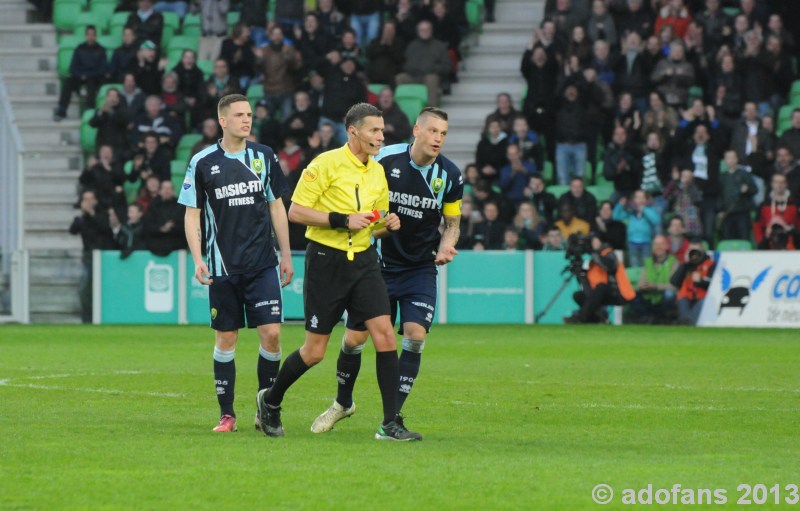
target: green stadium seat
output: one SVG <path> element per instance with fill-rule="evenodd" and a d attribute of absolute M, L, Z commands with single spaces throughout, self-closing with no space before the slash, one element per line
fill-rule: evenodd
<path fill-rule="evenodd" d="M 80 12 L 76 18 L 73 25 L 73 31 L 76 35 L 83 36 L 85 33 L 85 27 L 89 25 L 94 25 L 99 36 L 106 32 L 108 25 L 108 19 L 101 14 L 90 12 Z"/>
<path fill-rule="evenodd" d="M 122 41 L 121 37 L 114 35 L 106 35 L 98 37 L 98 43 L 109 51 L 113 53 L 115 49 L 122 45 Z"/>
<path fill-rule="evenodd" d="M 426 101 L 422 101 L 417 98 L 411 97 L 405 97 L 397 98 L 396 96 L 395 101 L 403 113 L 408 117 L 409 121 L 413 124 L 416 120 L 420 112 L 426 106 Z"/>
<path fill-rule="evenodd" d="M 214 62 L 211 60 L 200 59 L 202 60 L 197 60 L 196 64 L 198 68 L 202 71 L 205 79 L 208 80 L 213 72 L 213 68 Z"/>
<path fill-rule="evenodd" d="M 557 200 L 562 195 L 570 190 L 570 185 L 550 185 L 545 189 L 550 193 L 554 195 Z"/>
<path fill-rule="evenodd" d="M 633 288 L 636 289 L 638 285 L 638 282 L 641 276 L 642 268 L 640 267 L 628 267 L 624 269 Z"/>
<path fill-rule="evenodd" d="M 169 25 L 165 25 L 162 29 L 161 38 L 161 48 L 169 48 L 169 44 L 170 45 L 175 33 L 175 28 Z"/>
<path fill-rule="evenodd" d="M 182 54 L 183 50 L 188 49 L 198 52 L 199 38 L 194 36 L 178 35 L 172 37 L 168 44 L 163 46 L 170 52 L 178 51 Z"/>
<path fill-rule="evenodd" d="M 527 84 L 523 86 L 523 89 L 521 93 L 519 106 L 519 110 L 522 111 L 524 108 L 525 101 L 527 96 L 528 88 Z"/>
<path fill-rule="evenodd" d="M 90 12 L 101 17 L 106 21 L 106 26 L 108 23 L 108 21 L 112 19 L 117 3 L 116 1 L 110 2 L 105 2 L 96 0 L 92 0 L 90 7 Z"/>
<path fill-rule="evenodd" d="M 609 200 L 611 196 L 615 191 L 613 185 L 604 184 L 606 185 L 601 185 L 589 186 L 585 189 L 594 195 L 598 203 L 603 202 L 601 201 Z"/>
<path fill-rule="evenodd" d="M 80 141 L 83 151 L 89 153 L 94 153 L 96 149 L 96 139 L 97 129 L 90 126 L 89 121 L 94 115 L 96 109 L 87 109 L 82 115 L 81 119 L 80 134 Z"/>
<path fill-rule="evenodd" d="M 84 40 L 75 36 L 70 36 L 62 39 L 57 52 L 57 67 L 59 78 L 65 78 L 69 76 L 69 69 L 75 48 Z"/>
<path fill-rule="evenodd" d="M 382 90 L 387 87 L 389 87 L 388 85 L 379 83 L 372 83 L 368 85 L 368 90 L 377 95 L 379 95 Z"/>
<path fill-rule="evenodd" d="M 785 105 L 780 108 L 777 120 L 777 125 L 776 134 L 779 136 L 787 129 L 791 127 L 791 119 L 792 111 L 798 107 L 791 105 Z"/>
<path fill-rule="evenodd" d="M 232 27 L 238 22 L 242 14 L 238 11 L 230 11 L 227 15 L 227 25 L 229 29 L 229 33 Z M 271 2 L 269 3 L 273 3 L 275 2 Z"/>
<path fill-rule="evenodd" d="M 175 177 L 176 176 L 180 176 L 182 180 L 185 177 L 187 169 L 187 162 L 184 160 L 179 160 L 177 159 L 170 162 L 171 176 Z"/>
<path fill-rule="evenodd" d="M 161 12 L 164 22 L 164 26 L 170 26 L 173 28 L 174 32 L 178 32 L 180 30 L 181 22 L 180 18 L 177 13 L 173 12 Z"/>
<path fill-rule="evenodd" d="M 480 31 L 483 20 L 483 9 L 484 9 L 482 0 L 469 0 L 465 5 L 465 11 L 469 27 L 473 31 Z"/>
<path fill-rule="evenodd" d="M 109 25 L 109 34 L 114 35 L 121 37 L 125 25 L 126 25 L 130 12 L 118 12 L 113 14 L 110 20 Z"/>
<path fill-rule="evenodd" d="M 53 4 L 53 11 L 52 15 L 53 23 L 58 30 L 67 31 L 72 31 L 76 20 L 81 13 L 84 6 L 80 0 L 55 0 Z"/>
<path fill-rule="evenodd" d="M 202 35 L 201 24 L 201 18 L 199 14 L 187 14 L 184 18 L 181 33 L 183 35 L 187 35 L 200 37 Z"/>
<path fill-rule="evenodd" d="M 114 88 L 118 90 L 122 91 L 123 87 L 122 83 L 111 83 L 105 84 L 99 89 L 97 96 L 96 103 L 96 108 L 98 109 L 102 107 L 105 101 L 105 97 L 109 89 Z"/>
<path fill-rule="evenodd" d="M 130 182 L 127 178 L 123 186 L 124 191 L 128 204 L 131 204 L 135 202 L 140 186 L 140 182 L 138 181 Z M 123 168 L 126 176 L 130 175 L 133 169 L 133 162 L 134 161 L 130 160 L 125 163 Z"/>
<path fill-rule="evenodd" d="M 254 100 L 256 101 L 264 97 L 264 92 L 262 83 L 257 83 L 249 86 L 246 92 L 247 97 L 252 101 Z"/>
<path fill-rule="evenodd" d="M 546 160 L 543 166 L 542 177 L 544 178 L 545 184 L 552 183 L 554 182 L 554 166 L 552 161 Z"/>
<path fill-rule="evenodd" d="M 189 160 L 192 148 L 196 143 L 202 139 L 202 135 L 200 134 L 189 133 L 182 136 L 176 149 L 176 160 L 187 162 Z"/>
<path fill-rule="evenodd" d="M 753 250 L 752 243 L 748 240 L 722 240 L 718 242 L 716 250 L 720 252 L 729 251 L 746 251 Z"/>
<path fill-rule="evenodd" d="M 428 90 L 426 86 L 422 84 L 401 84 L 396 87 L 395 94 L 395 99 L 408 98 L 412 98 L 420 100 L 423 104 L 423 107 L 427 105 L 428 101 Z M 414 117 L 409 117 L 409 121 L 413 122 L 417 119 L 415 114 Z"/>
<path fill-rule="evenodd" d="M 732 18 L 734 18 L 740 14 L 741 12 L 740 8 L 731 6 L 727 6 L 729 7 L 723 7 L 723 12 L 727 15 Z"/>

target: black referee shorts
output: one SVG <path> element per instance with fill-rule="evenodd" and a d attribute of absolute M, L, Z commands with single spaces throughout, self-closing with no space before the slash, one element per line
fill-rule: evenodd
<path fill-rule="evenodd" d="M 329 334 L 341 318 L 346 309 L 355 322 L 363 322 L 382 315 L 389 315 L 390 309 L 388 295 L 381 273 L 377 253 L 373 247 L 356 254 L 353 261 L 348 261 L 346 252 L 311 241 L 307 247 L 305 263 L 305 273 L 303 285 L 305 322 L 307 331 L 320 334 Z"/>

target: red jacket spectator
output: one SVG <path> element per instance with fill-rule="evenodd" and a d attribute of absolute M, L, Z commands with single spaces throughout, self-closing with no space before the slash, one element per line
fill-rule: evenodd
<path fill-rule="evenodd" d="M 660 11 L 655 23 L 654 34 L 658 35 L 663 27 L 668 25 L 672 27 L 674 36 L 681 39 L 685 36 L 692 18 L 687 8 L 683 6 L 683 2 L 678 0 L 670 0 L 668 5 L 664 6 Z M 681 5 L 678 8 L 673 6 L 677 3 Z"/>

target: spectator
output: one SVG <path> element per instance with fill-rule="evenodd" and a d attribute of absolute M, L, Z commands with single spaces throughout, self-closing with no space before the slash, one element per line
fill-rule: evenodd
<path fill-rule="evenodd" d="M 474 187 L 480 179 L 480 174 L 477 165 L 474 163 L 468 163 L 463 170 L 464 189 L 463 196 L 472 195 Z"/>
<path fill-rule="evenodd" d="M 357 44 L 361 47 L 365 47 L 374 39 L 378 36 L 381 20 L 377 2 L 370 0 L 352 0 L 350 3 L 351 14 L 350 15 L 350 25 L 356 36 Z"/>
<path fill-rule="evenodd" d="M 756 194 L 756 185 L 749 171 L 739 164 L 736 150 L 729 149 L 724 153 L 724 161 L 727 171 L 722 173 L 720 177 L 721 192 L 720 197 L 721 201 L 719 217 L 722 222 L 722 231 L 721 239 L 744 239 L 749 240 L 752 229 L 751 216 L 753 209 L 752 197 Z"/>
<path fill-rule="evenodd" d="M 677 112 L 671 107 L 665 104 L 663 98 L 659 93 L 654 91 L 649 94 L 649 110 L 643 115 L 642 133 L 645 134 L 652 131 L 659 131 L 664 139 L 670 140 L 677 129 L 679 122 L 679 118 Z"/>
<path fill-rule="evenodd" d="M 649 77 L 645 70 L 645 64 L 642 55 L 642 41 L 639 33 L 634 31 L 627 34 L 623 40 L 621 58 L 617 59 L 615 65 L 615 92 L 620 95 L 623 91 L 631 94 L 638 110 L 645 110 Z"/>
<path fill-rule="evenodd" d="M 55 121 L 61 121 L 66 117 L 67 109 L 73 93 L 79 93 L 81 87 L 85 86 L 87 91 L 86 100 L 87 104 L 93 106 L 96 100 L 96 96 L 107 70 L 106 49 L 97 43 L 97 33 L 94 25 L 88 25 L 85 30 L 85 41 L 76 48 L 72 56 L 69 68 L 69 75 L 63 82 L 58 104 L 53 117 Z"/>
<path fill-rule="evenodd" d="M 250 30 L 246 24 L 240 22 L 234 25 L 231 35 L 222 42 L 219 58 L 223 60 L 227 63 L 230 74 L 239 82 L 239 89 L 246 91 L 255 74 L 255 67 L 256 57 L 253 50 L 253 44 L 250 38 Z"/>
<path fill-rule="evenodd" d="M 693 85 L 695 78 L 694 68 L 685 58 L 685 51 L 683 43 L 678 39 L 670 43 L 668 58 L 660 61 L 652 73 L 651 78 L 659 93 L 663 95 L 667 104 L 673 107 L 678 107 L 686 104 L 689 87 Z"/>
<path fill-rule="evenodd" d="M 120 259 L 126 259 L 134 251 L 146 249 L 144 234 L 144 228 L 142 218 L 144 212 L 140 204 L 135 203 L 127 206 L 127 221 L 121 225 L 120 229 L 116 236 L 116 242 L 120 249 Z"/>
<path fill-rule="evenodd" d="M 206 80 L 205 85 L 204 101 L 202 117 L 205 118 L 210 117 L 217 118 L 217 106 L 221 98 L 230 94 L 237 94 L 242 92 L 239 86 L 239 82 L 231 75 L 226 61 L 222 59 L 218 59 L 214 62 L 212 75 Z"/>
<path fill-rule="evenodd" d="M 716 53 L 721 46 L 726 42 L 732 33 L 732 20 L 720 7 L 720 0 L 705 0 L 706 11 L 695 16 L 695 20 L 703 27 L 704 41 L 704 47 L 712 54 Z"/>
<path fill-rule="evenodd" d="M 786 176 L 789 191 L 793 197 L 800 197 L 800 166 L 791 152 L 786 146 L 777 150 L 773 174 L 774 175 L 778 174 Z"/>
<path fill-rule="evenodd" d="M 739 61 L 738 66 L 742 72 L 743 82 L 743 101 L 752 101 L 758 105 L 758 113 L 762 116 L 771 113 L 770 99 L 773 93 L 773 85 L 771 63 L 771 59 L 766 50 L 762 45 L 762 37 L 754 30 L 750 30 L 744 35 L 745 46 L 737 55 Z"/>
<path fill-rule="evenodd" d="M 627 133 L 627 140 L 633 144 L 639 140 L 639 132 L 642 123 L 640 112 L 636 108 L 634 104 L 632 95 L 627 92 L 621 92 L 617 98 L 617 108 L 613 119 L 612 136 L 613 138 L 613 127 L 623 127 Z"/>
<path fill-rule="evenodd" d="M 523 110 L 529 125 L 535 132 L 543 134 L 548 145 L 547 151 L 548 159 L 552 160 L 555 153 L 555 119 L 553 106 L 555 98 L 557 72 L 558 68 L 555 58 L 549 58 L 545 50 L 540 46 L 534 46 L 538 40 L 538 32 L 535 32 L 531 42 L 523 55 L 521 65 L 521 72 L 527 84 L 527 94 L 524 100 Z"/>
<path fill-rule="evenodd" d="M 298 26 L 294 31 L 296 49 L 300 52 L 303 64 L 303 74 L 306 75 L 313 70 L 314 71 L 324 68 L 327 62 L 325 57 L 333 48 L 333 43 L 329 35 L 325 33 L 321 27 L 317 14 L 310 12 L 305 15 L 304 22 L 302 29 Z"/>
<path fill-rule="evenodd" d="M 740 117 L 742 110 L 742 78 L 736 66 L 736 62 L 734 58 L 731 54 L 725 54 L 720 57 L 719 69 L 714 77 L 714 104 L 721 119 L 727 120 L 727 124 L 733 124 Z"/>
<path fill-rule="evenodd" d="M 321 122 L 318 131 L 313 134 L 309 140 L 309 147 L 307 151 L 306 160 L 310 162 L 316 156 L 326 151 L 333 149 L 338 145 L 335 136 L 335 127 L 329 122 Z"/>
<path fill-rule="evenodd" d="M 490 117 L 499 121 L 501 130 L 507 134 L 505 135 L 511 135 L 513 126 L 513 122 L 518 113 L 513 106 L 510 94 L 504 92 L 497 95 L 496 98 L 496 110 L 488 115 L 485 122 L 489 122 Z"/>
<path fill-rule="evenodd" d="M 673 32 L 676 37 L 681 39 L 685 36 L 692 18 L 688 10 L 684 5 L 683 0 L 669 0 L 660 10 L 657 18 L 655 22 L 654 32 L 659 34 L 663 27 L 668 26 L 672 27 Z"/>
<path fill-rule="evenodd" d="M 791 57 L 784 49 L 781 43 L 781 38 L 775 35 L 769 35 L 766 39 L 766 52 L 765 59 L 769 67 L 769 78 L 772 85 L 769 101 L 772 112 L 778 112 L 780 107 L 783 103 L 785 97 L 789 96 L 792 84 L 795 78 Z"/>
<path fill-rule="evenodd" d="M 512 128 L 512 132 L 509 138 L 509 144 L 518 144 L 522 152 L 522 159 L 526 161 L 530 161 L 534 162 L 539 170 L 543 169 L 544 159 L 544 152 L 540 138 L 534 131 L 530 130 L 528 122 L 525 116 L 521 114 L 517 114 L 513 121 Z"/>
<path fill-rule="evenodd" d="M 556 114 L 556 168 L 559 184 L 567 184 L 571 178 L 583 176 L 587 157 L 586 130 L 586 110 L 579 100 L 577 86 L 569 84 L 564 90 L 561 105 Z"/>
<path fill-rule="evenodd" d="M 156 46 L 160 46 L 164 24 L 164 20 L 162 14 L 154 10 L 152 0 L 138 0 L 138 10 L 130 14 L 125 26 L 134 30 L 139 43 L 146 41 L 152 41 Z"/>
<path fill-rule="evenodd" d="M 384 22 L 381 30 L 380 37 L 372 40 L 366 48 L 366 54 L 368 61 L 366 70 L 369 80 L 373 83 L 381 83 L 394 87 L 396 75 L 402 71 L 404 59 L 404 44 L 398 37 L 396 23 L 391 19 Z"/>
<path fill-rule="evenodd" d="M 282 29 L 285 34 L 291 34 L 294 28 L 301 25 L 303 21 L 304 8 L 305 4 L 304 0 L 282 0 L 274 3 L 274 20 Z"/>
<path fill-rule="evenodd" d="M 480 212 L 473 209 L 472 197 L 465 194 L 463 198 L 461 215 L 460 220 L 460 235 L 455 248 L 459 250 L 463 249 L 468 250 L 472 248 L 473 242 L 472 235 L 476 216 L 480 216 Z"/>
<path fill-rule="evenodd" d="M 532 203 L 528 202 L 524 202 L 519 205 L 517 213 L 514 218 L 513 227 L 519 235 L 519 239 L 525 249 L 539 250 L 543 247 L 541 241 L 546 235 L 548 226 L 548 222 L 538 214 Z"/>
<path fill-rule="evenodd" d="M 292 96 L 297 86 L 296 73 L 302 66 L 302 56 L 295 48 L 284 43 L 284 32 L 278 25 L 269 30 L 269 45 L 263 48 L 261 58 L 263 63 L 262 65 L 264 97 L 267 101 L 271 112 L 280 111 L 283 120 L 291 116 Z M 353 103 L 344 106 L 345 109 Z"/>
<path fill-rule="evenodd" d="M 265 45 L 267 41 L 265 28 L 268 22 L 267 17 L 267 9 L 268 0 L 245 0 L 241 2 L 241 11 L 237 22 L 246 25 L 250 31 L 250 38 L 254 46 L 259 47 Z"/>
<path fill-rule="evenodd" d="M 139 46 L 134 30 L 129 27 L 124 27 L 122 35 L 122 45 L 113 50 L 107 74 L 109 79 L 112 83 L 122 83 L 126 70 L 128 70 L 131 62 L 135 59 Z"/>
<path fill-rule="evenodd" d="M 516 144 L 507 144 L 506 156 L 508 164 L 501 168 L 499 174 L 499 184 L 504 196 L 512 203 L 516 210 L 525 199 L 524 191 L 531 177 L 536 174 L 536 165 L 531 161 L 523 161 L 520 147 Z"/>
<path fill-rule="evenodd" d="M 779 142 L 779 146 L 786 147 L 792 155 L 800 154 L 800 108 L 794 108 L 791 115 L 791 127 L 785 130 L 781 136 Z"/>
<path fill-rule="evenodd" d="M 221 137 L 221 133 L 217 119 L 208 118 L 203 121 L 201 133 L 202 138 L 193 145 L 190 152 L 189 162 L 187 162 L 187 167 L 192 157 L 207 147 L 217 144 Z"/>
<path fill-rule="evenodd" d="M 671 157 L 660 132 L 651 132 L 647 135 L 643 154 L 640 159 L 640 166 L 642 170 L 642 182 L 641 187 L 652 199 L 652 205 L 662 219 L 670 204 L 664 195 L 666 186 L 669 182 L 671 174 Z"/>
<path fill-rule="evenodd" d="M 333 123 L 336 129 L 336 135 L 337 143 L 344 143 L 346 136 L 344 129 L 344 117 L 350 106 L 360 102 L 365 102 L 367 96 L 365 87 L 356 74 L 356 61 L 350 57 L 341 61 L 337 69 L 329 74 L 325 80 L 325 87 L 321 112 L 322 121 Z"/>
<path fill-rule="evenodd" d="M 285 175 L 293 174 L 299 169 L 303 159 L 303 152 L 295 137 L 291 135 L 289 135 L 284 138 L 284 146 L 279 150 L 277 155 L 282 165 L 282 169 L 285 164 Z"/>
<path fill-rule="evenodd" d="M 587 38 L 585 28 L 581 25 L 576 25 L 572 30 L 570 39 L 564 57 L 566 61 L 573 57 L 577 58 L 581 65 L 582 66 L 588 66 L 592 57 L 592 48 L 591 41 Z"/>
<path fill-rule="evenodd" d="M 184 230 L 184 218 L 185 208 L 177 202 L 172 181 L 165 180 L 160 183 L 159 195 L 148 208 L 143 218 L 146 248 L 158 256 L 165 256 L 176 250 L 187 249 L 187 245 Z"/>
<path fill-rule="evenodd" d="M 775 174 L 771 181 L 771 190 L 763 204 L 761 205 L 758 218 L 754 225 L 754 239 L 759 249 L 785 249 L 794 250 L 797 246 L 797 229 L 800 225 L 797 202 L 789 191 L 786 176 L 781 174 Z"/>
<path fill-rule="evenodd" d="M 613 183 L 615 191 L 614 199 L 624 196 L 629 196 L 641 187 L 642 179 L 642 173 L 641 160 L 629 145 L 627 139 L 627 130 L 621 126 L 614 128 L 612 140 L 606 151 L 604 160 L 603 173 L 606 180 Z"/>
<path fill-rule="evenodd" d="M 473 238 L 475 245 L 474 250 L 501 250 L 503 246 L 506 224 L 499 220 L 499 207 L 497 203 L 490 201 L 484 204 L 483 209 L 483 221 L 479 223 L 475 226 Z"/>
<path fill-rule="evenodd" d="M 481 179 L 474 188 L 473 193 L 473 201 L 474 209 L 480 213 L 482 219 L 483 215 L 482 213 L 485 203 L 492 202 L 500 208 L 502 204 L 502 198 L 491 186 L 485 179 Z M 475 220 L 479 220 L 477 216 Z"/>
<path fill-rule="evenodd" d="M 187 49 L 182 52 L 181 61 L 171 70 L 177 75 L 178 89 L 190 114 L 190 124 L 193 128 L 199 126 L 202 122 L 203 109 L 202 108 L 204 89 L 203 85 L 205 81 L 204 75 L 197 65 L 196 60 L 196 53 L 192 50 Z"/>
<path fill-rule="evenodd" d="M 161 180 L 155 175 L 151 174 L 143 181 L 143 185 L 139 191 L 135 203 L 141 206 L 143 212 L 146 213 L 149 207 L 159 196 Z"/>
<path fill-rule="evenodd" d="M 677 289 L 677 299 L 678 321 L 683 324 L 696 325 L 700 314 L 715 267 L 713 260 L 707 256 L 699 239 L 693 239 L 689 244 L 686 262 L 679 265 L 669 282 Z"/>
<path fill-rule="evenodd" d="M 766 32 L 767 39 L 768 37 L 776 37 L 784 52 L 791 53 L 795 47 L 795 39 L 791 32 L 787 30 L 780 15 L 775 13 L 774 13 L 769 16 Z"/>
<path fill-rule="evenodd" d="M 531 201 L 539 216 L 545 220 L 547 224 L 551 224 L 555 221 L 555 216 L 558 206 L 557 200 L 553 194 L 546 191 L 544 181 L 541 175 L 536 174 L 529 179 L 528 186 L 525 191 L 526 198 Z"/>
<path fill-rule="evenodd" d="M 381 90 L 379 95 L 378 106 L 383 113 L 384 125 L 384 145 L 390 145 L 400 143 L 408 140 L 412 134 L 412 129 L 408 118 L 405 114 L 394 101 L 394 95 L 390 87 L 386 87 Z"/>
<path fill-rule="evenodd" d="M 627 0 L 626 5 L 622 9 L 622 13 L 617 16 L 615 23 L 619 34 L 623 34 L 635 32 L 642 38 L 643 38 L 653 33 L 653 17 L 644 0 Z"/>
<path fill-rule="evenodd" d="M 114 151 L 111 145 L 99 145 L 97 163 L 82 172 L 79 178 L 79 182 L 84 190 L 92 190 L 100 207 L 105 210 L 113 208 L 119 217 L 124 217 L 126 202 L 122 187 L 127 178 L 119 163 L 114 157 Z"/>
<path fill-rule="evenodd" d="M 667 227 L 667 239 L 669 243 L 669 252 L 674 255 L 677 261 L 681 262 L 685 261 L 689 244 L 689 240 L 686 234 L 686 229 L 683 218 L 678 215 L 674 215 L 669 220 Z"/>
<path fill-rule="evenodd" d="M 156 95 L 160 93 L 162 72 L 163 71 L 156 55 L 156 44 L 152 41 L 146 39 L 140 46 L 135 59 L 132 59 L 129 65 L 128 71 L 134 75 L 136 83 L 142 90 L 145 95 Z"/>
<path fill-rule="evenodd" d="M 651 255 L 645 259 L 637 286 L 637 295 L 631 305 L 638 322 L 645 323 L 664 322 L 674 314 L 676 292 L 675 288 L 671 283 L 671 279 L 677 268 L 678 264 L 676 258 L 669 253 L 669 243 L 666 237 L 659 235 L 653 239 Z"/>
<path fill-rule="evenodd" d="M 306 146 L 308 138 L 316 131 L 319 121 L 319 113 L 317 109 L 311 105 L 310 98 L 307 92 L 303 91 L 298 91 L 294 93 L 294 104 L 293 113 L 283 121 L 282 128 L 283 138 L 291 136 L 302 146 Z"/>
<path fill-rule="evenodd" d="M 456 79 L 458 69 L 461 58 L 460 50 L 461 40 L 461 32 L 457 20 L 448 11 L 446 0 L 433 0 L 430 16 L 428 18 L 432 23 L 434 37 L 446 45 L 451 64 L 451 72 L 448 78 L 445 82 L 445 86 L 448 87 L 450 82 Z"/>
<path fill-rule="evenodd" d="M 96 146 L 110 145 L 114 153 L 124 160 L 128 158 L 130 150 L 128 142 L 128 128 L 129 118 L 126 104 L 121 99 L 120 92 L 114 88 L 109 88 L 106 93 L 103 106 L 97 109 L 88 124 L 97 129 Z"/>
<path fill-rule="evenodd" d="M 321 24 L 324 33 L 334 40 L 338 40 L 344 31 L 346 26 L 346 18 L 336 7 L 333 0 L 318 0 L 318 5 L 317 14 Z"/>
<path fill-rule="evenodd" d="M 715 227 L 716 210 L 719 192 L 720 158 L 716 148 L 716 144 L 712 144 L 708 128 L 705 124 L 699 124 L 695 127 L 691 144 L 681 152 L 683 156 L 679 159 L 679 168 L 692 170 L 693 180 L 702 192 L 701 214 L 703 233 L 703 238 L 710 246 L 713 244 Z M 687 228 L 691 226 L 685 215 L 681 215 L 687 220 Z"/>
<path fill-rule="evenodd" d="M 120 92 L 121 98 L 126 105 L 129 118 L 135 118 L 144 111 L 145 97 L 144 93 L 138 88 L 135 80 L 135 76 L 131 73 L 126 73 L 122 81 L 123 86 Z"/>
<path fill-rule="evenodd" d="M 81 307 L 81 317 L 83 323 L 92 323 L 92 250 L 114 250 L 116 246 L 111 229 L 108 210 L 99 206 L 95 193 L 91 189 L 81 193 L 80 206 L 80 215 L 75 217 L 69 229 L 70 234 L 81 236 L 83 248 L 82 257 L 82 272 L 78 287 L 78 291 Z"/>
<path fill-rule="evenodd" d="M 665 190 L 665 198 L 670 201 L 672 211 L 680 217 L 685 228 L 685 232 L 692 236 L 700 235 L 703 231 L 700 208 L 703 200 L 701 189 L 694 182 L 694 174 L 691 169 L 685 169 L 678 172 L 676 169 L 673 173 L 673 179 L 667 186 Z"/>
<path fill-rule="evenodd" d="M 739 161 L 751 161 L 751 156 L 755 153 L 760 153 L 762 159 L 772 159 L 774 152 L 771 135 L 762 125 L 758 117 L 757 105 L 753 102 L 747 102 L 744 106 L 743 119 L 736 127 L 733 133 L 733 138 L 731 144 L 737 155 Z"/>
<path fill-rule="evenodd" d="M 162 81 L 161 96 L 163 108 L 163 112 L 171 118 L 177 126 L 184 126 L 186 118 L 187 105 L 179 87 L 178 75 L 173 71 L 169 71 L 163 75 Z"/>
<path fill-rule="evenodd" d="M 170 154 L 167 148 L 160 144 L 158 134 L 152 131 L 145 134 L 143 138 L 141 147 L 133 159 L 133 167 L 129 176 L 129 181 L 134 182 L 139 178 L 143 185 L 149 176 L 153 175 L 161 181 L 169 181 L 171 176 L 170 159 Z M 145 211 L 148 207 L 144 205 Z"/>
<path fill-rule="evenodd" d="M 597 215 L 597 202 L 595 196 L 586 190 L 584 180 L 581 178 L 575 177 L 570 180 L 570 189 L 559 198 L 559 204 L 568 203 L 573 207 L 573 211 L 576 216 L 588 223 L 593 221 Z"/>
<path fill-rule="evenodd" d="M 504 239 L 502 246 L 502 250 L 510 251 L 523 250 L 527 249 L 524 239 L 521 237 L 519 232 L 512 225 L 505 228 Z"/>
<path fill-rule="evenodd" d="M 165 145 L 169 152 L 176 146 L 182 135 L 182 131 L 179 124 L 172 119 L 169 115 L 166 115 L 162 109 L 163 104 L 161 98 L 157 96 L 149 96 L 145 102 L 145 112 L 134 119 L 133 128 L 130 134 L 131 138 L 130 142 L 134 148 L 139 146 L 143 136 L 150 132 L 156 133 L 161 144 Z"/>
<path fill-rule="evenodd" d="M 541 250 L 548 251 L 561 251 L 565 250 L 565 242 L 561 234 L 561 230 L 555 227 L 548 229 L 546 237 Z"/>
<path fill-rule="evenodd" d="M 359 72 L 362 66 L 364 62 L 364 57 L 362 54 L 361 47 L 358 43 L 355 32 L 351 29 L 347 28 L 343 33 L 336 47 L 335 51 L 339 54 L 342 59 L 347 58 L 353 58 L 358 65 Z"/>
<path fill-rule="evenodd" d="M 506 152 L 508 143 L 508 138 L 505 132 L 502 131 L 500 121 L 490 117 L 486 122 L 484 134 L 478 144 L 476 151 L 476 161 L 482 177 L 492 181 L 498 180 L 499 175 L 499 170 L 507 164 Z"/>
<path fill-rule="evenodd" d="M 591 229 L 603 242 L 611 247 L 615 250 L 625 250 L 627 243 L 627 226 L 622 222 L 613 218 L 614 204 L 609 200 L 601 202 L 597 215 L 594 220 L 594 224 Z"/>
<path fill-rule="evenodd" d="M 594 42 L 601 40 L 606 42 L 611 46 L 616 46 L 619 40 L 614 20 L 608 10 L 605 0 L 593 0 L 592 5 L 592 13 L 588 20 L 587 27 L 589 38 Z"/>
<path fill-rule="evenodd" d="M 562 239 L 568 239 L 571 234 L 576 233 L 586 235 L 590 233 L 590 227 L 587 222 L 575 216 L 573 206 L 567 202 L 563 202 L 559 204 L 559 215 L 554 225 L 559 229 Z"/>
<path fill-rule="evenodd" d="M 405 62 L 403 68 L 403 72 L 397 75 L 395 80 L 397 84 L 416 83 L 424 83 L 428 90 L 428 106 L 438 106 L 439 90 L 443 79 L 447 79 L 451 71 L 451 66 L 446 46 L 440 41 L 433 38 L 433 31 L 431 21 L 423 20 L 417 24 L 417 38 L 407 45 L 405 52 Z"/>
<path fill-rule="evenodd" d="M 279 122 L 271 114 L 267 100 L 261 99 L 256 104 L 253 124 L 256 129 L 252 133 L 257 133 L 257 139 L 259 143 L 263 144 L 275 149 L 283 146 L 283 128 Z"/>
<path fill-rule="evenodd" d="M 230 6 L 230 0 L 199 0 L 201 19 L 201 32 L 202 36 L 199 42 L 198 59 L 211 60 L 218 58 L 223 39 L 227 34 L 227 17 Z M 257 18 L 260 16 L 258 7 L 252 14 Z M 266 19 L 266 6 L 264 6 L 264 19 Z M 266 22 L 259 24 L 260 28 L 264 26 Z M 244 5 L 249 4 L 246 1 Z"/>
<path fill-rule="evenodd" d="M 641 190 L 636 190 L 629 202 L 626 197 L 622 197 L 614 208 L 613 219 L 627 222 L 627 240 L 629 263 L 631 267 L 641 267 L 649 252 L 654 236 L 659 233 L 661 220 L 655 210 L 647 204 L 648 198 L 645 192 Z"/>

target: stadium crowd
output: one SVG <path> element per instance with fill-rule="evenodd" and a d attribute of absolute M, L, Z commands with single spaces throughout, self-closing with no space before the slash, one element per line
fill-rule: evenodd
<path fill-rule="evenodd" d="M 796 248 L 800 183 L 800 84 L 796 84 L 798 44 L 784 22 L 785 4 L 763 0 L 547 0 L 540 26 L 534 28 L 519 67 L 528 91 L 519 106 L 508 93 L 497 94 L 495 111 L 488 113 L 473 162 L 461 169 L 466 183 L 459 250 L 563 250 L 569 234 L 596 232 L 612 248 L 624 251 L 628 267 L 641 268 L 640 293 L 652 307 L 682 291 L 668 281 L 685 259 L 690 243 L 700 240 L 704 249 L 739 245 L 771 250 Z M 76 48 L 54 117 L 63 120 L 71 95 L 85 85 L 90 106 L 104 82 L 122 85 L 106 89 L 89 124 L 97 129 L 96 148 L 80 178 L 81 215 L 72 232 L 82 232 L 89 248 L 149 249 L 158 254 L 185 247 L 182 210 L 176 207 L 175 185 L 181 184 L 188 157 L 219 139 L 215 104 L 224 94 L 246 92 L 254 104 L 253 139 L 274 148 L 292 189 L 305 165 L 318 154 L 344 143 L 343 114 L 355 102 L 368 101 L 385 111 L 387 144 L 409 139 L 413 115 L 399 107 L 392 92 L 405 83 L 425 84 L 427 104 L 435 105 L 457 80 L 462 40 L 469 33 L 464 0 L 319 0 L 311 11 L 304 0 L 281 0 L 270 13 L 266 0 L 184 2 L 180 1 L 124 0 L 116 10 L 130 12 L 119 46 L 108 60 L 92 25 L 85 28 L 85 43 Z M 197 51 L 186 49 L 172 62 L 161 42 L 165 12 L 201 14 L 201 35 Z M 303 227 L 292 225 L 291 248 L 304 249 Z M 207 79 L 197 63 L 211 59 L 214 65 Z M 239 11 L 238 24 L 228 27 L 229 12 Z M 493 2 L 486 1 L 486 21 L 493 21 Z M 180 153 L 182 141 L 196 140 L 187 153 Z"/>

